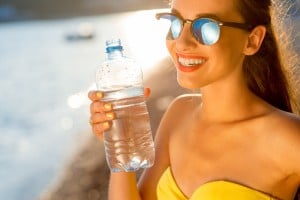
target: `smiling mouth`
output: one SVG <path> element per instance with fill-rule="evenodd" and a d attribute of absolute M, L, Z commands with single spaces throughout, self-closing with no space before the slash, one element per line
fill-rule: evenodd
<path fill-rule="evenodd" d="M 195 59 L 185 58 L 180 57 L 179 56 L 178 61 L 182 66 L 187 67 L 193 67 L 195 66 L 204 64 L 206 61 L 207 60 L 203 58 L 199 59 Z"/>

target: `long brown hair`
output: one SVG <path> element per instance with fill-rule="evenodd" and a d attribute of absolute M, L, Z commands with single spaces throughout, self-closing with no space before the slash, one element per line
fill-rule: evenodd
<path fill-rule="evenodd" d="M 299 114 L 299 102 L 297 102 L 295 72 L 291 71 L 297 66 L 296 56 L 292 56 L 292 52 L 291 49 L 287 50 L 290 45 L 287 33 L 278 33 L 280 30 L 279 28 L 284 24 L 280 23 L 284 16 L 279 14 L 286 13 L 283 8 L 287 8 L 281 4 L 277 4 L 268 0 L 238 0 L 238 7 L 242 16 L 246 22 L 254 26 L 260 25 L 264 25 L 267 30 L 265 38 L 259 51 L 254 55 L 246 57 L 243 64 L 243 68 L 244 76 L 247 82 L 249 89 L 257 95 L 272 105 L 282 110 L 289 112 L 294 112 Z M 279 44 L 279 41 L 285 39 L 283 44 L 283 42 Z M 274 30 L 278 30 L 276 36 Z"/>
<path fill-rule="evenodd" d="M 255 55 L 246 57 L 243 64 L 243 70 L 249 89 L 257 95 L 272 105 L 282 110 L 299 114 L 300 112 L 298 98 L 296 91 L 298 87 L 296 77 L 298 77 L 299 72 L 297 58 L 297 54 L 291 51 L 291 42 L 293 41 L 287 34 L 287 29 L 283 33 L 280 28 L 284 28 L 282 22 L 287 7 L 282 4 L 276 4 L 275 0 L 272 2 L 269 0 L 238 0 L 239 9 L 246 22 L 255 26 L 258 25 L 264 25 L 267 30 L 265 38 L 259 51 Z M 300 193 L 300 188 L 299 188 L 294 200 L 297 200 Z M 277 27 L 277 36 L 273 33 Z"/>

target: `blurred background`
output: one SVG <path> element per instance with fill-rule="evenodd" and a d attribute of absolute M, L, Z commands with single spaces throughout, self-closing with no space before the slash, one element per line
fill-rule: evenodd
<path fill-rule="evenodd" d="M 105 200 L 107 195 L 107 184 L 109 172 L 105 162 L 103 143 L 96 139 L 91 132 L 89 125 L 89 101 L 87 97 L 87 91 L 95 88 L 94 81 L 95 70 L 105 58 L 104 44 L 106 39 L 120 38 L 125 46 L 125 54 L 136 59 L 143 67 L 145 86 L 152 88 L 152 95 L 148 101 L 152 130 L 155 131 L 162 114 L 172 99 L 185 91 L 177 86 L 175 74 L 165 48 L 165 31 L 156 21 L 154 16 L 159 10 L 169 7 L 165 0 L 125 0 L 119 1 L 109 0 L 0 0 L 0 200 L 56 200 L 60 199 L 85 200 Z M 290 10 L 290 19 L 296 35 L 300 32 L 299 0 L 288 0 L 294 3 Z M 299 53 L 299 35 L 294 42 L 294 46 Z"/>

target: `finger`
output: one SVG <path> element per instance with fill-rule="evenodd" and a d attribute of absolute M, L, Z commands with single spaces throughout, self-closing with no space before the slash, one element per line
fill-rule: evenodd
<path fill-rule="evenodd" d="M 151 93 L 151 89 L 149 88 L 144 88 L 144 93 L 145 97 L 149 98 L 147 97 L 149 97 Z"/>
<path fill-rule="evenodd" d="M 104 141 L 104 138 L 103 133 L 93 133 L 102 141 Z"/>
<path fill-rule="evenodd" d="M 95 101 L 100 100 L 104 96 L 102 92 L 98 91 L 90 91 L 88 94 L 89 99 L 93 101 Z"/>
<path fill-rule="evenodd" d="M 112 112 L 105 113 L 101 112 L 103 113 L 96 113 L 92 115 L 91 114 L 90 122 L 91 124 L 102 123 L 104 122 L 113 120 L 115 118 L 115 114 Z"/>
<path fill-rule="evenodd" d="M 104 137 L 102 132 L 100 133 L 95 133 L 94 131 L 94 133 L 98 138 L 99 139 L 102 141 L 104 141 Z"/>
<path fill-rule="evenodd" d="M 99 101 L 95 101 L 91 103 L 90 106 L 90 113 L 93 114 L 99 112 L 107 112 L 112 110 L 112 105 L 111 103 L 107 103 Z"/>
<path fill-rule="evenodd" d="M 111 127 L 111 122 L 105 122 L 103 123 L 93 124 L 92 127 L 93 133 L 99 137 L 101 139 L 103 139 L 103 132 L 107 130 Z"/>

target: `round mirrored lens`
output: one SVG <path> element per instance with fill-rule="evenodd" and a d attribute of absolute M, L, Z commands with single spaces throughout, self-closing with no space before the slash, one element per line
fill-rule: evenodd
<path fill-rule="evenodd" d="M 163 20 L 169 23 L 167 23 L 168 29 L 167 39 L 175 39 L 179 37 L 182 28 L 182 24 L 180 19 L 179 19 L 175 16 L 171 14 L 164 14 L 160 16 L 160 19 L 165 19 Z"/>
<path fill-rule="evenodd" d="M 180 20 L 175 17 L 174 17 L 171 24 L 171 30 L 173 38 L 175 39 L 179 37 L 181 30 L 182 29 Z"/>
<path fill-rule="evenodd" d="M 199 19 L 194 22 L 193 28 L 193 32 L 195 36 L 198 40 L 200 42 L 203 44 L 207 45 L 211 45 L 217 42 L 219 38 L 220 34 L 220 30 L 219 26 L 216 22 L 212 21 L 209 19 Z"/>
<path fill-rule="evenodd" d="M 202 27 L 202 36 L 204 44 L 211 45 L 217 42 L 219 38 L 220 32 L 220 30 L 218 24 L 214 22 L 208 22 L 210 23 L 205 23 Z"/>

